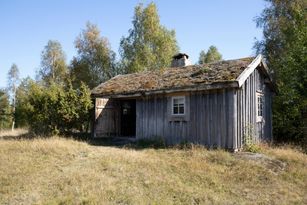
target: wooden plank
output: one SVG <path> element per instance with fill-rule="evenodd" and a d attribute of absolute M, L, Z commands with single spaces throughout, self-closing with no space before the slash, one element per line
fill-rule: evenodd
<path fill-rule="evenodd" d="M 201 129 L 200 132 L 201 144 L 205 145 L 204 144 L 206 143 L 205 130 L 206 129 L 205 124 L 206 126 L 205 117 L 205 95 L 206 94 L 202 93 L 201 98 L 201 113 L 200 111 L 201 116 L 199 117 L 201 117 L 201 121 L 200 125 Z"/>
<path fill-rule="evenodd" d="M 232 105 L 233 109 L 233 112 L 232 117 L 233 115 L 232 126 L 233 127 L 232 134 L 233 144 L 231 148 L 234 150 L 238 150 L 238 146 L 237 139 L 238 139 L 237 132 L 237 95 L 235 91 L 233 91 L 233 107 Z"/>
<path fill-rule="evenodd" d="M 262 61 L 262 56 L 260 55 L 258 55 L 248 66 L 238 77 L 236 80 L 238 83 L 239 87 L 241 87 L 245 82 L 248 78 L 254 71 L 259 65 Z"/>
<path fill-rule="evenodd" d="M 226 92 L 224 89 L 222 92 L 222 96 L 221 113 L 221 124 L 220 129 L 221 129 L 222 145 L 224 147 L 226 147 L 226 141 L 227 137 L 226 130 L 226 120 L 227 122 L 226 117 Z"/>
<path fill-rule="evenodd" d="M 241 89 L 239 89 L 235 92 L 237 92 L 237 111 L 238 115 L 237 116 L 237 127 L 238 146 L 239 150 L 242 146 L 242 137 L 241 133 L 242 135 L 241 128 L 241 106 L 242 108 L 241 101 Z"/>
<path fill-rule="evenodd" d="M 256 92 L 257 88 L 256 87 L 257 83 L 256 78 L 256 70 L 253 74 L 253 96 L 252 100 L 253 104 L 252 110 L 253 116 L 253 120 L 252 124 L 255 131 L 254 132 L 255 137 L 257 137 L 256 130 L 257 125 L 256 122 L 256 115 L 257 117 L 256 108 Z"/>
<path fill-rule="evenodd" d="M 234 91 L 232 90 L 230 90 L 226 93 L 228 93 L 227 97 L 229 106 L 229 109 L 227 114 L 228 116 L 228 126 L 227 143 L 227 148 L 232 148 L 233 140 L 233 111 L 234 113 L 233 107 L 234 109 L 233 102 L 234 104 L 233 97 L 233 93 Z"/>
<path fill-rule="evenodd" d="M 220 92 L 216 92 L 215 103 L 216 110 L 215 117 L 216 115 L 215 120 L 216 118 L 215 123 L 216 135 L 218 147 L 222 147 L 221 136 L 220 128 L 221 124 L 220 125 L 221 115 L 222 117 L 221 112 L 221 105 L 222 99 L 221 101 L 221 96 Z"/>
<path fill-rule="evenodd" d="M 209 94 L 206 94 L 206 112 L 205 116 L 206 124 L 206 138 L 207 144 L 210 148 L 211 145 L 210 132 L 210 121 L 209 123 L 210 119 L 210 113 L 209 98 Z"/>
<path fill-rule="evenodd" d="M 163 110 L 162 99 L 159 97 L 157 97 L 156 102 L 156 135 L 161 138 L 163 137 Z"/>

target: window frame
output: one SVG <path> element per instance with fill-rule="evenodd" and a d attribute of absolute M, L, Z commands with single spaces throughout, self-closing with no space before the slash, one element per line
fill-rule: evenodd
<path fill-rule="evenodd" d="M 186 101 L 185 96 L 174 96 L 173 98 L 172 96 L 171 103 L 171 112 L 173 116 L 185 116 L 186 114 Z M 181 99 L 183 99 L 183 113 L 178 113 L 174 113 L 174 107 L 175 103 L 174 105 L 174 100 L 178 99 L 176 100 Z M 179 110 L 177 111 L 179 112 Z"/>
<path fill-rule="evenodd" d="M 264 104 L 265 106 L 264 100 L 264 96 L 263 92 L 258 92 L 257 90 L 256 95 L 256 122 L 262 122 L 264 117 Z M 261 115 L 259 115 L 259 106 L 262 106 L 261 107 Z M 259 105 L 259 98 L 261 98 L 262 99 L 261 104 L 261 105 Z"/>

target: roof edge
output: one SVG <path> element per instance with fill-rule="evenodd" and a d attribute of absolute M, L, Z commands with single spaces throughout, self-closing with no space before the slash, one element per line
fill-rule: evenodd
<path fill-rule="evenodd" d="M 276 85 L 274 83 L 270 74 L 269 75 L 268 67 L 265 61 L 264 62 L 264 58 L 260 53 L 246 68 L 238 77 L 236 80 L 239 88 L 243 85 L 248 78 L 261 63 L 263 65 L 259 67 L 264 74 L 268 78 L 271 89 L 275 92 L 277 91 Z"/>
<path fill-rule="evenodd" d="M 262 61 L 263 58 L 261 54 L 259 54 L 244 70 L 237 78 L 236 81 L 238 82 L 238 86 L 240 87 L 244 84 L 247 79 L 253 72 Z"/>
<path fill-rule="evenodd" d="M 119 94 L 105 94 L 107 95 L 99 94 L 91 94 L 92 99 L 93 98 L 99 97 L 108 98 L 125 98 L 138 97 L 147 96 L 155 94 L 166 94 L 180 92 L 198 91 L 213 90 L 225 88 L 238 88 L 238 82 L 236 81 L 228 81 L 224 82 L 217 82 L 209 84 L 205 84 L 200 86 L 192 86 L 168 89 L 159 90 L 147 91 L 140 91 L 131 93 Z"/>

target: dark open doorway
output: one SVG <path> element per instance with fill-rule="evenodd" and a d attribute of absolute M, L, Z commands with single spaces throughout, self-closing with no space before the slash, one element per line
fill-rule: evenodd
<path fill-rule="evenodd" d="M 131 137 L 135 137 L 136 131 L 136 101 L 134 100 L 124 100 L 122 101 L 121 102 L 121 135 L 124 136 Z"/>

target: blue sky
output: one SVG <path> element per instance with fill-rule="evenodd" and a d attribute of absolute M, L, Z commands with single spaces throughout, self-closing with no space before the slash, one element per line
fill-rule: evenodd
<path fill-rule="evenodd" d="M 66 54 L 68 64 L 76 52 L 74 45 L 74 41 L 88 21 L 98 25 L 102 35 L 108 38 L 114 51 L 118 53 L 119 43 L 122 36 L 127 36 L 129 30 L 132 26 L 132 19 L 135 6 L 139 3 L 147 4 L 152 1 L 136 0 L 125 1 L 115 0 L 110 1 L 96 0 L 29 0 L 25 1 L 19 0 L 0 0 L 0 87 L 5 87 L 7 83 L 7 73 L 13 62 L 19 67 L 21 78 L 28 76 L 34 78 L 40 63 L 40 55 L 48 40 L 59 40 Z M 200 50 L 208 48 L 211 44 L 217 46 L 224 59 L 231 59 L 249 56 L 254 54 L 253 46 L 256 38 L 261 40 L 262 34 L 261 30 L 256 28 L 254 20 L 255 16 L 259 15 L 265 6 L 265 2 L 261 0 L 194 0 L 187 1 L 172 0 L 159 0 L 154 1 L 157 5 L 162 25 L 175 30 L 178 43 L 181 51 L 189 54 L 192 62 L 197 62 Z"/>

